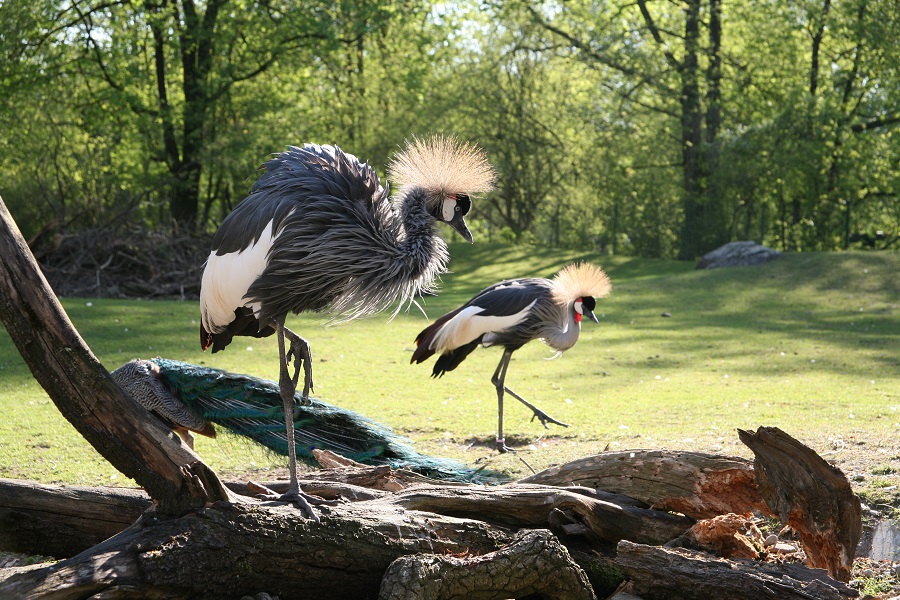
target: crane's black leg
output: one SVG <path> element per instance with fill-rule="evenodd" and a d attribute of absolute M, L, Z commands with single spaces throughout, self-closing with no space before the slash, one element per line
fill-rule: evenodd
<path fill-rule="evenodd" d="M 526 400 L 518 394 L 509 388 L 505 386 L 505 378 L 512 352 L 509 350 L 505 350 L 500 362 L 492 378 L 492 382 L 497 388 L 499 408 L 500 412 L 500 425 L 497 442 L 497 449 L 502 452 L 506 452 L 512 450 L 505 446 L 505 441 L 502 434 L 502 412 L 503 392 L 508 393 L 532 410 L 533 414 L 532 420 L 536 417 L 546 429 L 549 429 L 546 424 L 550 423 L 568 428 L 569 425 L 552 418 L 543 411 Z"/>
<path fill-rule="evenodd" d="M 288 490 L 282 495 L 274 497 L 266 496 L 266 499 L 271 499 L 287 502 L 292 502 L 308 516 L 319 523 L 319 519 L 312 508 L 312 504 L 320 504 L 319 500 L 302 492 L 298 483 L 293 410 L 294 398 L 299 376 L 299 365 L 301 349 L 295 348 L 295 340 L 291 338 L 291 347 L 290 354 L 286 351 L 285 334 L 287 330 L 281 322 L 276 322 L 276 329 L 278 341 L 280 363 L 279 385 L 284 407 L 289 460 L 290 482 Z M 307 375 L 304 398 L 308 397 L 311 375 L 311 369 L 307 369 Z M 307 351 L 304 361 L 308 366 L 309 362 L 308 344 L 292 332 L 289 334 L 306 345 Z M 295 370 L 293 376 L 289 375 L 289 356 L 293 356 L 295 363 Z"/>
<path fill-rule="evenodd" d="M 492 382 L 496 388 L 498 396 L 498 432 L 496 440 L 496 449 L 501 453 L 516 451 L 506 446 L 503 431 L 503 401 L 505 388 L 504 384 L 506 373 L 511 355 L 511 351 L 505 350 L 503 355 L 492 377 Z"/>
<path fill-rule="evenodd" d="M 509 388 L 505 387 L 505 391 L 521 402 L 533 411 L 532 422 L 536 417 L 546 429 L 550 429 L 546 426 L 549 423 L 565 427 L 569 427 L 569 424 L 563 423 L 548 415 L 543 411 L 526 400 Z"/>

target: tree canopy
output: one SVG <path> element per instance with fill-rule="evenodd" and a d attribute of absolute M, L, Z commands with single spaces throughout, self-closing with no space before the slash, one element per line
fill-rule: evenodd
<path fill-rule="evenodd" d="M 375 164 L 379 171 L 406 136 L 448 131 L 484 146 L 499 172 L 497 189 L 476 204 L 472 223 L 480 238 L 579 247 L 607 252 L 690 259 L 732 239 L 753 239 L 782 250 L 822 250 L 895 244 L 900 232 L 900 48 L 900 6 L 892 0 L 767 0 L 751 3 L 720 0 L 492 0 L 439 3 L 426 0 L 348 0 L 295 3 L 266 0 L 5 0 L 0 6 L 0 192 L 28 237 L 46 226 L 55 229 L 149 227 L 193 234 L 211 231 L 249 189 L 259 165 L 289 144 L 333 143 Z"/>

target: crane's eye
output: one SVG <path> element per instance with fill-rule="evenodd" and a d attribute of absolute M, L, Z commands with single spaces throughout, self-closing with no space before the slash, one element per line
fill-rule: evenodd
<path fill-rule="evenodd" d="M 462 214 L 463 216 L 467 215 L 471 208 L 471 200 L 469 196 L 465 194 L 458 194 L 456 200 L 456 210 Z"/>
<path fill-rule="evenodd" d="M 461 211 L 461 207 L 457 204 L 454 209 L 456 212 L 460 212 Z"/>

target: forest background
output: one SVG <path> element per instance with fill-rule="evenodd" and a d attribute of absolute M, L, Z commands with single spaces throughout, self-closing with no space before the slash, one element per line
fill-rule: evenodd
<path fill-rule="evenodd" d="M 896 247 L 900 217 L 900 5 L 894 0 L 530 0 L 437 2 L 428 0 L 257 0 L 0 0 L 0 193 L 27 238 L 95 229 L 107 237 L 136 230 L 202 237 L 209 234 L 251 187 L 257 167 L 288 144 L 334 143 L 375 165 L 381 175 L 390 156 L 409 135 L 444 131 L 484 146 L 499 173 L 497 189 L 476 204 L 471 221 L 476 240 L 531 243 L 647 257 L 693 259 L 727 241 L 748 238 L 785 251 Z"/>

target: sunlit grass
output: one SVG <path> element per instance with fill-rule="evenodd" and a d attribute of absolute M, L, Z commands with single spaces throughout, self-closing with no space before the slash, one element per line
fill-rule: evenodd
<path fill-rule="evenodd" d="M 556 361 L 547 347 L 534 342 L 513 355 L 507 385 L 571 427 L 544 430 L 516 400 L 507 397 L 505 415 L 507 441 L 524 448 L 517 456 L 498 456 L 489 449 L 497 427 L 496 394 L 489 381 L 500 355 L 499 348 L 478 349 L 461 367 L 439 379 L 430 379 L 431 365 L 408 365 L 416 334 L 430 322 L 414 307 L 391 320 L 384 316 L 328 328 L 321 314 L 290 318 L 289 326 L 311 340 L 315 363 L 316 397 L 365 414 L 412 438 L 422 452 L 474 462 L 484 458 L 491 466 L 517 475 L 527 472 L 526 462 L 536 469 L 608 448 L 675 448 L 747 455 L 734 430 L 777 425 L 823 453 L 837 450 L 837 458 L 870 451 L 882 466 L 900 469 L 900 253 L 795 254 L 760 267 L 696 271 L 692 264 L 480 244 L 452 246 L 452 274 L 444 277 L 442 293 L 421 303 L 431 319 L 463 302 L 486 285 L 510 276 L 549 276 L 572 260 L 589 259 L 608 269 L 614 293 L 597 306 L 600 324 L 585 323 L 580 343 Z M 226 351 L 213 355 L 199 350 L 197 302 L 66 299 L 62 302 L 76 327 L 106 367 L 112 369 L 134 357 L 163 356 L 276 379 L 278 362 L 275 339 L 238 338 Z M 34 380 L 4 332 L 0 336 L 0 457 L 0 476 L 77 483 L 127 483 L 65 421 Z M 221 475 L 236 476 L 245 471 L 283 468 L 285 461 L 238 439 L 222 436 L 214 440 L 198 439 L 197 450 Z"/>

